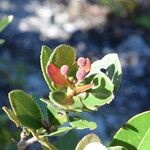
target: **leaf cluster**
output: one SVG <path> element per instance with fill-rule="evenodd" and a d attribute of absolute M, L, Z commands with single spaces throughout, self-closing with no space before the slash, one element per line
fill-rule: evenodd
<path fill-rule="evenodd" d="M 60 45 L 52 51 L 49 47 L 45 46 L 42 47 L 40 59 L 42 73 L 50 91 L 48 98 L 41 98 L 34 94 L 28 94 L 21 90 L 13 90 L 8 94 L 11 110 L 4 106 L 3 109 L 7 114 L 10 119 L 15 123 L 17 127 L 21 127 L 26 133 L 26 135 L 32 134 L 43 146 L 49 149 L 57 149 L 49 143 L 47 138 L 50 137 L 63 135 L 69 131 L 73 129 L 88 129 L 93 130 L 97 127 L 96 123 L 82 118 L 80 112 L 88 111 L 89 112 L 96 111 L 100 107 L 106 104 L 108 104 L 114 99 L 114 95 L 118 88 L 120 84 L 122 71 L 121 70 L 121 65 L 117 54 L 113 53 L 105 56 L 100 60 L 91 63 L 90 70 L 86 75 L 84 79 L 80 81 L 77 81 L 76 76 L 76 72 L 78 71 L 78 67 L 76 57 L 76 52 L 74 48 L 70 46 L 66 45 Z M 69 68 L 69 71 L 67 77 L 62 75 L 60 72 L 60 67 L 66 64 Z"/>

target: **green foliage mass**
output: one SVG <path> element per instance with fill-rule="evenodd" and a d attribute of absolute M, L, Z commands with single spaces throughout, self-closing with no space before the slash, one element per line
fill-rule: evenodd
<path fill-rule="evenodd" d="M 44 149 L 54 150 L 58 149 L 54 146 L 60 147 L 64 139 L 52 144 L 47 140 L 53 136 L 62 137 L 68 137 L 68 133 L 73 129 L 79 129 L 77 130 L 88 129 L 93 130 L 97 128 L 97 124 L 94 122 L 80 118 L 80 112 L 84 112 L 86 111 L 90 112 L 98 110 L 102 106 L 110 103 L 114 98 L 115 94 L 118 89 L 120 85 L 122 73 L 121 66 L 119 59 L 117 54 L 113 53 L 105 56 L 101 59 L 87 65 L 85 63 L 84 69 L 91 69 L 87 72 L 82 80 L 78 80 L 76 77 L 76 72 L 81 68 L 77 66 L 76 59 L 76 54 L 75 49 L 70 46 L 66 45 L 61 45 L 57 47 L 53 51 L 49 48 L 47 46 L 43 46 L 41 52 L 41 69 L 45 80 L 50 90 L 49 99 L 41 98 L 34 94 L 30 95 L 21 90 L 14 90 L 9 93 L 9 101 L 11 105 L 11 110 L 4 106 L 3 109 L 11 120 L 15 123 L 17 127 L 21 127 L 26 134 L 28 135 L 32 134 L 42 145 Z M 88 135 L 81 140 L 78 145 L 74 141 L 72 145 L 77 145 L 75 150 L 81 150 L 90 143 L 94 144 L 98 144 L 108 150 L 121 150 L 125 149 L 134 150 L 148 150 L 149 145 L 150 133 L 150 124 L 148 120 L 150 120 L 150 112 L 148 111 L 134 117 L 125 124 L 115 135 L 110 147 L 106 147 L 102 144 L 100 139 L 94 134 Z M 65 76 L 61 74 L 60 67 L 66 64 L 69 68 L 69 72 Z M 75 115 L 75 117 L 71 116 L 70 112 Z M 69 150 L 69 146 L 66 145 L 66 149 Z M 52 70 L 48 70 L 50 65 Z M 52 74 L 54 70 L 56 74 Z M 74 136 L 76 142 L 76 138 Z"/>
<path fill-rule="evenodd" d="M 64 150 L 64 145 L 66 150 L 82 150 L 90 144 L 99 146 L 105 150 L 148 150 L 150 143 L 150 111 L 142 113 L 130 119 L 115 135 L 109 147 L 104 146 L 98 136 L 92 134 L 86 135 L 78 144 L 78 138 L 73 130 L 74 129 L 82 130 L 87 129 L 93 130 L 97 128 L 97 123 L 80 118 L 80 113 L 86 111 L 90 112 L 98 110 L 102 106 L 110 103 L 114 98 L 116 92 L 120 85 L 122 73 L 121 65 L 117 54 L 113 53 L 105 56 L 103 58 L 92 63 L 89 61 L 88 63 L 81 67 L 77 65 L 76 52 L 73 47 L 66 45 L 61 45 L 52 50 L 46 46 L 42 46 L 40 60 L 43 76 L 50 90 L 49 99 L 41 98 L 34 94 L 30 95 L 21 90 L 13 90 L 8 94 L 11 110 L 4 106 L 3 109 L 10 119 L 10 120 L 14 122 L 16 126 L 22 128 L 23 132 L 21 133 L 27 137 L 23 137 L 19 143 L 17 148 L 22 149 L 24 148 L 19 148 L 20 142 L 24 144 L 27 142 L 26 138 L 32 135 L 42 146 L 44 150 Z M 0 22 L 0 32 L 12 21 L 13 17 L 9 16 Z M 61 74 L 61 67 L 66 64 L 69 69 L 68 73 L 65 75 Z M 77 77 L 76 73 L 81 70 L 85 74 L 81 81 Z M 58 140 L 52 144 L 48 139 L 54 136 L 58 137 Z M 8 137 L 10 136 L 6 130 L 2 130 L 2 135 Z M 0 40 L 0 44 L 4 41 Z M 25 149 L 28 145 L 25 145 L 24 149 Z M 119 1 L 123 3 L 125 1 Z M 10 149 L 13 149 L 12 145 Z"/>

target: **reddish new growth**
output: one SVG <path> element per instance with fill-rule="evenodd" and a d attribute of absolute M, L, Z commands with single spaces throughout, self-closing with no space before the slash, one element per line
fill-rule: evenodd
<path fill-rule="evenodd" d="M 91 63 L 89 59 L 87 58 L 80 57 L 77 61 L 78 67 L 79 65 L 79 70 L 77 71 L 76 76 L 77 80 L 79 80 L 79 81 L 84 79 L 87 74 L 88 74 L 91 69 Z"/>
<path fill-rule="evenodd" d="M 67 65 L 63 65 L 60 69 L 60 73 L 65 76 L 67 76 L 67 75 L 69 71 L 69 67 Z"/>
<path fill-rule="evenodd" d="M 74 90 L 72 90 L 71 94 L 69 91 L 69 95 L 73 95 L 72 96 L 75 94 L 85 92 L 87 90 L 92 88 L 92 84 L 83 85 L 79 85 L 80 82 L 85 79 L 86 75 L 90 72 L 91 68 L 91 62 L 88 58 L 80 57 L 77 61 L 78 69 L 76 73 L 76 77 L 75 77 L 74 81 L 70 81 L 69 78 L 68 74 L 70 69 L 69 66 L 65 65 L 64 65 L 59 68 L 55 65 L 53 64 L 49 64 L 47 67 L 47 73 L 50 78 L 54 83 L 57 86 L 62 87 L 67 86 Z"/>
<path fill-rule="evenodd" d="M 84 57 L 80 57 L 77 61 L 77 63 L 80 68 L 86 65 L 86 59 Z"/>

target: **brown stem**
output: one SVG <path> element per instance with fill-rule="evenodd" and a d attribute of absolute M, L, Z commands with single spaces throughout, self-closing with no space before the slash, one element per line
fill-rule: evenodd
<path fill-rule="evenodd" d="M 27 140 L 26 137 L 27 139 L 26 135 L 27 134 L 23 131 L 20 136 L 21 139 L 20 140 L 17 145 L 18 146 L 18 150 L 25 150 L 27 146 L 31 145 L 32 144 L 38 140 L 34 137 L 31 138 Z"/>

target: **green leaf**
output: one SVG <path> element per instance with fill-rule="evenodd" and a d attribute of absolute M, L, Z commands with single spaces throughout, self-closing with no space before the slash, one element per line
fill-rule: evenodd
<path fill-rule="evenodd" d="M 111 147 L 108 147 L 107 150 L 127 150 L 127 149 L 121 146 L 115 146 Z"/>
<path fill-rule="evenodd" d="M 45 80 L 48 85 L 48 87 L 52 90 L 54 90 L 55 89 L 51 80 L 48 76 L 46 72 L 46 69 L 48 61 L 52 53 L 52 51 L 49 47 L 45 46 L 42 46 L 42 48 L 40 58 L 41 67 L 43 75 Z"/>
<path fill-rule="evenodd" d="M 9 93 L 9 98 L 11 106 L 15 114 L 19 120 L 22 124 L 23 125 L 30 128 L 34 129 L 38 129 L 42 127 L 43 117 L 41 112 L 35 101 L 34 102 L 33 98 L 24 92 L 20 90 L 14 90 Z"/>
<path fill-rule="evenodd" d="M 58 91 L 54 92 L 51 92 L 49 97 L 50 99 L 56 106 L 61 107 L 64 109 L 66 109 L 66 107 L 72 104 L 73 104 L 73 100 L 68 98 L 69 97 L 65 94 L 67 93 L 61 92 L 56 92 Z"/>
<path fill-rule="evenodd" d="M 57 108 L 56 110 L 56 107 L 51 106 L 53 105 L 48 105 L 48 109 L 59 122 L 61 124 L 63 124 L 67 122 L 68 121 L 68 117 L 65 111 L 62 110 Z"/>
<path fill-rule="evenodd" d="M 53 114 L 49 109 L 47 109 L 49 121 L 51 124 L 57 127 L 59 127 L 61 124 L 56 118 Z M 47 105 L 47 107 L 48 107 L 48 106 Z"/>
<path fill-rule="evenodd" d="M 52 64 L 51 63 L 55 65 L 60 68 L 60 67 L 64 65 L 68 65 L 70 69 L 70 74 L 75 74 L 72 72 L 76 72 L 74 71 L 76 68 L 75 61 L 76 57 L 76 53 L 74 48 L 68 45 L 61 45 L 57 47 L 56 47 L 54 51 L 50 57 L 48 64 Z"/>
<path fill-rule="evenodd" d="M 58 149 L 59 150 L 64 150 L 65 147 L 65 150 L 75 150 L 76 144 L 77 146 L 78 138 L 78 137 L 75 131 L 72 130 L 68 132 L 68 133 L 61 137 L 57 139 L 57 142 L 56 140 L 55 145 Z M 65 146 L 64 144 L 65 142 Z"/>
<path fill-rule="evenodd" d="M 90 90 L 89 91 L 87 95 L 85 96 L 87 97 L 81 97 L 82 101 L 82 102 L 88 109 L 93 110 L 97 110 L 97 107 L 99 107 L 106 104 L 110 103 L 113 99 L 114 97 L 113 92 L 114 86 L 108 77 L 103 73 L 100 73 L 94 76 L 93 75 L 89 76 L 90 77 L 84 80 L 91 81 L 90 84 L 93 84 L 93 88 Z"/>
<path fill-rule="evenodd" d="M 0 21 L 0 32 L 2 32 L 7 26 L 7 25 L 11 23 L 13 19 L 13 16 L 11 15 L 9 16 L 4 19 Z"/>
<path fill-rule="evenodd" d="M 58 129 L 58 130 L 49 134 L 45 135 L 44 136 L 48 137 L 57 136 L 61 135 L 73 129 L 72 127 L 61 127 L 59 128 Z"/>
<path fill-rule="evenodd" d="M 73 121 L 69 123 L 71 126 L 77 129 L 83 129 L 90 128 L 88 129 L 93 130 L 97 128 L 97 124 L 95 122 L 84 120 L 78 119 L 80 120 Z"/>
<path fill-rule="evenodd" d="M 45 102 L 47 105 L 47 107 L 49 111 L 48 110 L 49 119 L 51 123 L 51 124 L 56 125 L 64 124 L 64 123 L 68 121 L 68 117 L 65 111 L 57 107 L 49 100 L 45 99 L 41 99 L 41 101 Z"/>
<path fill-rule="evenodd" d="M 10 120 L 12 120 L 15 124 L 18 128 L 20 125 L 21 125 L 17 117 L 13 112 L 13 111 L 4 106 L 2 108 L 8 116 Z"/>
<path fill-rule="evenodd" d="M 84 150 L 84 149 L 86 146 L 87 145 L 91 143 L 96 143 L 94 142 L 98 143 L 102 143 L 101 142 L 98 136 L 94 134 L 89 134 L 85 136 L 79 141 L 79 144 L 78 142 L 77 146 L 75 150 Z"/>
<path fill-rule="evenodd" d="M 48 118 L 47 105 L 42 101 L 41 101 L 39 96 L 35 94 L 33 94 L 31 95 L 34 100 L 42 112 L 43 115 L 45 120 L 48 121 L 49 119 Z"/>
<path fill-rule="evenodd" d="M 145 111 L 147 112 L 144 112 L 135 116 L 128 121 L 115 135 L 113 138 L 111 145 L 112 146 L 123 146 L 128 149 L 131 150 L 147 150 L 149 149 L 150 141 L 150 111 Z"/>
<path fill-rule="evenodd" d="M 61 92 L 57 92 L 57 91 L 55 92 L 51 92 L 49 97 L 52 102 L 53 103 L 57 106 L 63 109 L 77 112 L 81 112 L 83 110 L 81 110 L 83 107 L 83 105 L 78 97 L 74 96 L 73 98 L 68 97 L 66 94 L 67 93 Z"/>
<path fill-rule="evenodd" d="M 94 74 L 100 73 L 101 71 L 101 69 L 105 69 L 106 70 L 106 74 L 110 79 L 113 83 L 115 85 L 114 90 L 115 92 L 118 89 L 121 81 L 122 71 L 120 62 L 117 54 L 115 53 L 111 53 L 113 54 L 109 54 L 105 56 L 100 60 L 98 60 L 92 63 L 91 67 L 91 71 L 90 71 L 89 75 Z"/>

